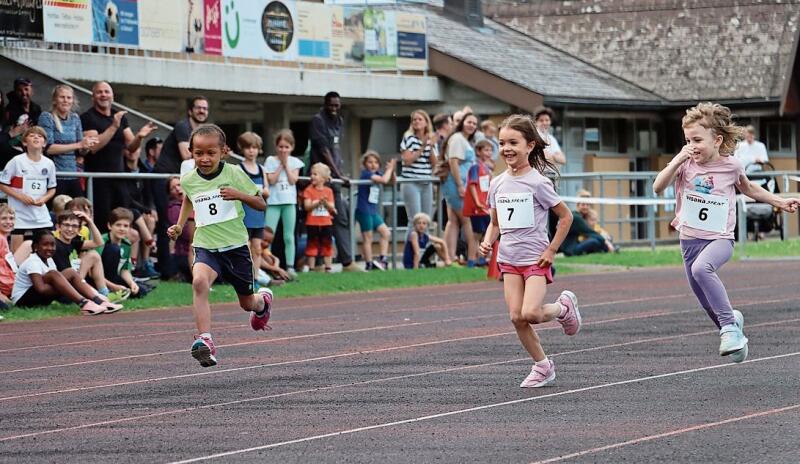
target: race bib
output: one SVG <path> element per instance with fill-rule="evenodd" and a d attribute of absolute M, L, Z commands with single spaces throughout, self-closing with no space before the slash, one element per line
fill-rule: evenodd
<path fill-rule="evenodd" d="M 18 267 L 13 255 L 10 251 L 6 254 L 5 259 L 6 261 L 10 267 L 15 273 L 18 272 Z"/>
<path fill-rule="evenodd" d="M 729 205 L 728 198 L 722 196 L 702 193 L 694 191 L 684 191 L 683 196 L 680 223 L 693 228 L 710 232 L 720 233 L 724 233 L 727 226 L 729 210 Z"/>
<path fill-rule="evenodd" d="M 368 202 L 372 204 L 376 204 L 379 202 L 381 190 L 379 186 L 373 186 L 375 185 L 371 186 L 369 191 Z"/>
<path fill-rule="evenodd" d="M 237 218 L 238 214 L 234 201 L 223 200 L 221 193 L 217 190 L 198 194 L 193 197 L 192 201 L 195 212 L 195 220 L 198 227 L 210 225 L 223 222 Z"/>
<path fill-rule="evenodd" d="M 534 227 L 535 223 L 534 213 L 533 194 L 529 192 L 523 192 L 521 193 L 508 193 L 496 195 L 496 209 L 498 222 L 501 229 L 507 229 L 530 228 Z"/>
<path fill-rule="evenodd" d="M 489 189 L 490 181 L 490 177 L 489 175 L 479 176 L 479 184 L 480 190 L 483 192 L 487 192 Z"/>
<path fill-rule="evenodd" d="M 312 210 L 311 215 L 319 217 L 330 216 L 328 209 L 324 206 L 320 204 L 315 208 Z"/>
<path fill-rule="evenodd" d="M 279 181 L 275 186 L 278 192 L 285 192 L 289 191 L 291 186 L 290 185 L 287 181 Z"/>
<path fill-rule="evenodd" d="M 47 190 L 47 178 L 23 177 L 23 193 L 35 199 L 39 198 L 45 195 Z"/>

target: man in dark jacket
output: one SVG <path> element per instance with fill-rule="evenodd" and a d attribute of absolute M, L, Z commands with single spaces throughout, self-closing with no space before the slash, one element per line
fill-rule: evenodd
<path fill-rule="evenodd" d="M 3 114 L 3 126 L 11 125 L 18 120 L 21 115 L 26 114 L 33 125 L 38 121 L 39 116 L 42 112 L 41 107 L 32 100 L 33 94 L 33 88 L 32 81 L 27 78 L 21 77 L 14 80 L 14 90 L 7 93 L 7 102 Z"/>

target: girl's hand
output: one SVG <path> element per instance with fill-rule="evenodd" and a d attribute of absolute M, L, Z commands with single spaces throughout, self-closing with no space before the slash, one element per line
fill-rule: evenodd
<path fill-rule="evenodd" d="M 182 233 L 182 231 L 183 227 L 177 224 L 175 224 L 168 228 L 167 233 L 168 237 L 172 240 L 176 240 Z"/>
<path fill-rule="evenodd" d="M 98 138 L 93 136 L 88 136 L 84 138 L 83 138 L 80 143 L 80 149 L 83 150 L 88 150 L 93 146 L 98 143 Z"/>
<path fill-rule="evenodd" d="M 679 153 L 674 157 L 672 161 L 679 165 L 688 160 L 691 156 L 694 151 L 695 150 L 688 145 L 690 144 L 685 144 Z"/>
<path fill-rule="evenodd" d="M 224 187 L 220 189 L 220 193 L 224 201 L 225 200 L 240 200 L 242 196 L 241 192 L 240 192 L 234 188 L 230 187 Z"/>
<path fill-rule="evenodd" d="M 555 256 L 554 252 L 548 248 L 542 254 L 537 262 L 537 266 L 541 268 L 545 268 L 551 266 L 554 260 Z"/>
<path fill-rule="evenodd" d="M 261 194 L 264 199 L 268 198 L 270 194 L 269 188 L 265 187 L 263 189 L 262 187 Z"/>
<path fill-rule="evenodd" d="M 492 243 L 482 242 L 479 245 L 479 254 L 484 257 L 488 256 L 488 255 L 491 251 L 493 247 Z"/>
<path fill-rule="evenodd" d="M 132 293 L 132 294 L 137 295 L 139 292 L 139 288 L 138 284 L 134 281 L 131 285 L 130 289 Z"/>
<path fill-rule="evenodd" d="M 464 186 L 462 185 L 463 186 L 458 186 L 458 195 L 463 198 L 465 195 L 466 190 Z"/>
<path fill-rule="evenodd" d="M 780 201 L 780 207 L 783 211 L 791 213 L 797 212 L 800 207 L 800 199 L 796 198 L 787 198 Z"/>

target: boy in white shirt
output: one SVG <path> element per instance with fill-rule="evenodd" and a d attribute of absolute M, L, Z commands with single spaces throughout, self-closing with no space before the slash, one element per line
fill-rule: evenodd
<path fill-rule="evenodd" d="M 55 166 L 53 161 L 43 155 L 47 140 L 46 132 L 40 127 L 36 126 L 27 129 L 23 134 L 22 142 L 27 152 L 16 156 L 10 160 L 0 175 L 0 188 L 8 197 L 9 204 L 16 212 L 16 227 L 11 236 L 11 248 L 12 252 L 18 248 L 26 238 L 31 238 L 34 232 L 41 229 L 52 230 L 53 224 L 46 204 L 55 194 L 56 185 Z"/>

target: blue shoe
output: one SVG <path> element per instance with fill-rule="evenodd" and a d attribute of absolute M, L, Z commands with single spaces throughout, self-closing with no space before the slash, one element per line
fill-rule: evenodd
<path fill-rule="evenodd" d="M 720 343 L 719 352 L 721 356 L 726 356 L 742 349 L 746 346 L 748 341 L 739 326 L 735 324 L 730 324 L 720 328 Z"/>
<path fill-rule="evenodd" d="M 740 363 L 747 359 L 748 353 L 748 346 L 746 342 L 743 348 L 737 351 L 730 354 L 731 360 L 735 363 Z M 741 312 L 737 310 L 733 310 L 734 315 L 735 319 L 735 323 L 738 328 L 743 331 L 744 322 L 744 318 Z"/>

